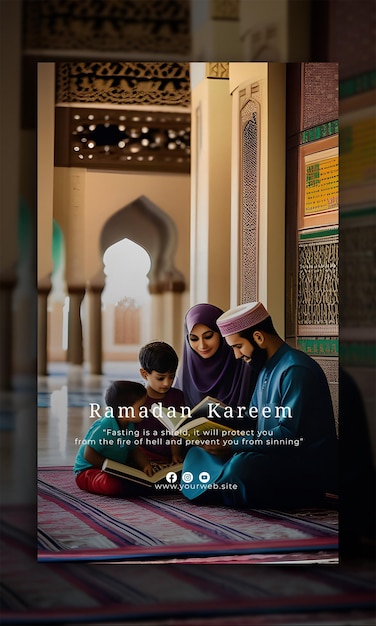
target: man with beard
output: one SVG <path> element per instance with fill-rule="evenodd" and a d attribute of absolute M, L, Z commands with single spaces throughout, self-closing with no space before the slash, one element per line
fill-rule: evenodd
<path fill-rule="evenodd" d="M 336 491 L 337 457 L 337 438 L 331 398 L 326 376 L 317 362 L 301 351 L 291 347 L 277 334 L 269 314 L 260 301 L 234 307 L 219 317 L 217 323 L 221 333 L 234 351 L 235 358 L 242 358 L 260 371 L 248 411 L 250 419 L 245 424 L 233 426 L 242 434 L 234 433 L 230 442 L 228 436 L 210 445 L 197 446 L 189 451 L 182 475 L 182 492 L 190 499 L 200 502 L 221 502 L 229 506 L 286 508 L 316 505 L 322 503 L 326 491 Z M 194 476 L 189 485 L 184 482 L 185 471 Z M 205 485 L 200 484 L 200 476 L 204 475 Z"/>

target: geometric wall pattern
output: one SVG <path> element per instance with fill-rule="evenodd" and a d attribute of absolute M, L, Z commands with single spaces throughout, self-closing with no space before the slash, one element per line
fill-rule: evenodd
<path fill-rule="evenodd" d="M 175 62 L 122 62 L 116 61 L 100 62 L 86 62 L 56 63 L 56 104 L 73 103 L 96 103 L 116 105 L 165 105 L 190 108 L 190 80 L 189 63 Z"/>
<path fill-rule="evenodd" d="M 242 132 L 241 137 L 241 185 L 242 221 L 241 260 L 240 270 L 241 282 L 241 303 L 257 301 L 258 286 L 257 282 L 258 254 L 258 217 L 259 161 L 259 103 L 253 99 L 249 99 L 241 109 L 240 114 Z"/>
<path fill-rule="evenodd" d="M 55 165 L 64 167 L 84 167 L 88 169 L 111 169 L 189 173 L 190 169 L 190 113 L 165 112 L 162 107 L 155 111 L 143 110 L 90 108 L 74 107 L 56 107 Z"/>
<path fill-rule="evenodd" d="M 75 58 L 85 58 L 85 51 L 98 51 L 102 57 L 109 52 L 127 53 L 132 58 L 137 58 L 138 54 L 155 53 L 162 55 L 180 54 L 180 58 L 189 57 L 190 47 L 190 0 L 29 0 L 23 3 L 24 11 L 24 47 L 28 53 L 36 54 L 42 50 L 51 50 L 53 54 L 66 52 L 79 51 Z"/>
<path fill-rule="evenodd" d="M 56 63 L 56 141 L 55 164 L 62 166 L 130 170 L 190 173 L 190 111 L 191 93 L 189 64 L 180 62 L 88 62 Z"/>
<path fill-rule="evenodd" d="M 340 308 L 341 318 L 341 328 L 361 328 L 374 330 L 376 325 L 376 312 L 375 280 L 376 254 L 375 248 L 376 234 L 376 225 L 372 219 L 375 209 L 369 209 L 370 218 L 364 218 L 362 223 L 362 210 L 358 210 L 359 218 L 351 220 L 345 216 L 341 223 L 341 261 L 340 266 L 341 288 L 341 304 Z"/>
<path fill-rule="evenodd" d="M 338 235 L 316 237 L 305 241 L 299 241 L 298 252 L 298 325 L 330 325 L 338 327 L 339 311 L 338 239 Z"/>

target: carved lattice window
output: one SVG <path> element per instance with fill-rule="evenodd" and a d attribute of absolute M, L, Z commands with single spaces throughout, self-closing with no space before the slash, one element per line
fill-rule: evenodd
<path fill-rule="evenodd" d="M 242 219 L 242 230 L 241 245 L 242 249 L 241 260 L 241 302 L 248 302 L 257 300 L 257 254 L 258 224 L 257 215 L 258 211 L 259 145 L 259 106 L 257 102 L 249 99 L 241 111 L 241 148 L 242 156 L 241 165 L 242 169 L 241 184 Z"/>
<path fill-rule="evenodd" d="M 339 300 L 338 295 L 339 284 L 338 267 L 338 236 L 326 237 L 324 242 L 315 241 L 303 242 L 299 244 L 298 265 L 298 325 L 337 325 Z"/>

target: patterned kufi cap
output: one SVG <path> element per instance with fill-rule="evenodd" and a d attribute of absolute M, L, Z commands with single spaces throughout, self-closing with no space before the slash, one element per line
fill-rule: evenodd
<path fill-rule="evenodd" d="M 239 305 L 230 309 L 219 317 L 216 322 L 223 337 L 240 332 L 246 329 L 254 326 L 266 319 L 269 315 L 269 314 L 261 302 L 253 302 Z"/>

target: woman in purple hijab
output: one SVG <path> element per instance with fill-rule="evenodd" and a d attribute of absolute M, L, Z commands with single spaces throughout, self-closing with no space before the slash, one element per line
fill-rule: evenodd
<path fill-rule="evenodd" d="M 257 373 L 242 360 L 236 360 L 233 351 L 222 337 L 216 324 L 216 320 L 224 312 L 219 308 L 210 304 L 197 304 L 189 309 L 186 315 L 184 329 L 184 346 L 182 363 L 178 373 L 177 383 L 175 385 L 183 390 L 186 403 L 191 409 L 205 397 L 209 395 L 234 408 L 238 406 L 248 406 L 257 378 Z"/>

